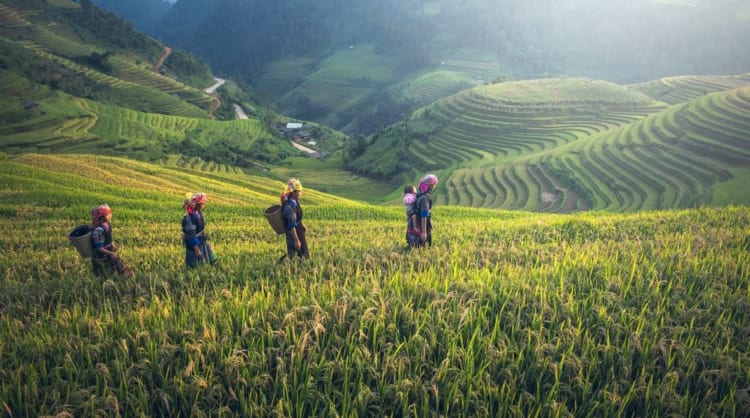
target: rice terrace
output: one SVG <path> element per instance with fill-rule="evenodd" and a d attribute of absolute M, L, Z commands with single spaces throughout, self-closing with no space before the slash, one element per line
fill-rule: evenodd
<path fill-rule="evenodd" d="M 386 53 L 370 44 L 355 43 L 323 59 L 282 56 L 259 75 L 293 103 L 296 96 L 340 110 L 317 123 L 289 118 L 259 98 L 243 81 L 230 78 L 212 94 L 204 93 L 215 77 L 206 64 L 177 48 L 154 70 L 166 46 L 83 0 L 0 0 L 0 413 L 0 417 L 55 416 L 450 417 L 745 417 L 750 409 L 750 94 L 750 73 L 723 75 L 677 75 L 628 85 L 580 77 L 482 81 L 504 68 L 476 50 L 455 51 L 441 64 L 401 77 L 399 60 L 378 59 Z M 71 229 L 91 222 L 90 209 L 108 203 L 118 252 L 135 274 L 98 277 L 67 239 Z M 311 259 L 278 260 L 286 249 L 285 237 L 274 232 L 264 215 L 291 177 L 300 178 Z M 370 136 L 353 137 L 323 124 L 364 103 L 375 90 L 419 106 Z M 406 248 L 402 189 L 429 172 L 441 178 L 433 197 L 434 244 L 429 248 Z M 206 231 L 219 263 L 187 269 L 181 227 L 184 193 L 206 193 Z M 315 159 L 293 147 L 303 143 L 324 155 Z M 444 2 L 436 0 L 422 9 L 437 14 Z M 285 129 L 289 121 L 305 124 L 301 132 Z M 248 119 L 235 118 L 235 105 L 247 113 Z M 307 74 L 295 87 L 288 80 Z M 210 114 L 215 98 L 222 105 Z"/>

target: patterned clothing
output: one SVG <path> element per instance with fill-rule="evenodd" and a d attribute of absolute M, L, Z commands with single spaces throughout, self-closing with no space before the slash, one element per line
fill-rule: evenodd
<path fill-rule="evenodd" d="M 305 234 L 306 229 L 302 222 L 303 216 L 302 209 L 297 200 L 290 197 L 285 203 L 282 209 L 282 214 L 284 225 L 286 231 L 287 257 L 292 258 L 295 256 L 309 258 L 309 251 L 307 246 Z M 295 246 L 295 240 L 291 230 L 295 230 L 301 245 L 299 250 Z"/>
<path fill-rule="evenodd" d="M 117 250 L 113 243 L 112 234 L 112 229 L 110 224 L 106 223 L 95 228 L 92 234 L 92 241 L 94 249 L 92 259 L 92 266 L 94 274 L 99 277 L 111 275 L 115 273 L 128 276 L 132 275 L 132 271 L 127 267 L 118 255 L 111 255 L 99 251 L 99 249 L 105 249 L 113 253 Z"/>
<path fill-rule="evenodd" d="M 412 234 L 411 238 L 407 232 L 407 240 L 410 246 L 417 247 L 425 245 L 432 246 L 432 233 L 431 210 L 432 205 L 431 194 L 428 192 L 418 194 L 415 205 L 416 207 L 417 225 L 421 230 L 422 220 L 426 218 L 427 233 L 427 237 L 426 241 L 423 241 L 420 234 L 417 239 Z"/>
<path fill-rule="evenodd" d="M 186 250 L 185 257 L 185 262 L 188 267 L 195 267 L 199 264 L 207 261 L 213 264 L 218 259 L 206 239 L 205 228 L 205 221 L 201 212 L 197 211 L 193 211 L 183 217 L 182 222 L 183 242 Z M 197 256 L 194 249 L 197 245 L 201 251 L 201 257 Z"/>

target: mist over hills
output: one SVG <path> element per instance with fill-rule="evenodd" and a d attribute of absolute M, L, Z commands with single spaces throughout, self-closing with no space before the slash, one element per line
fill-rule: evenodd
<path fill-rule="evenodd" d="M 324 0 L 313 2 L 298 0 L 178 0 L 156 26 L 134 19 L 134 23 L 158 38 L 192 52 L 207 61 L 218 72 L 243 78 L 276 103 L 281 111 L 300 118 L 314 120 L 352 134 L 371 134 L 427 102 L 401 96 L 388 88 L 445 68 L 456 60 L 462 63 L 450 70 L 467 76 L 445 87 L 441 94 L 447 96 L 467 87 L 500 79 L 526 79 L 543 77 L 576 76 L 622 83 L 642 82 L 667 76 L 689 74 L 738 74 L 750 69 L 750 5 L 740 0 L 702 1 L 643 0 L 627 1 L 567 0 L 558 1 L 472 0 L 458 2 L 453 0 L 363 1 Z M 387 77 L 363 73 L 343 86 L 317 77 L 317 73 L 331 69 L 331 59 L 352 47 L 360 48 L 372 45 L 372 59 L 387 63 Z M 319 89 L 353 89 L 338 106 L 320 97 Z M 490 72 L 476 75 L 476 64 L 495 66 Z M 349 59 L 365 60 L 370 57 L 354 56 Z"/>

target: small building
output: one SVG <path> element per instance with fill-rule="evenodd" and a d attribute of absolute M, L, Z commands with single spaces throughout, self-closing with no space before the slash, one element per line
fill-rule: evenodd
<path fill-rule="evenodd" d="M 286 129 L 293 130 L 300 129 L 304 126 L 303 125 L 302 123 L 287 123 L 286 125 Z"/>

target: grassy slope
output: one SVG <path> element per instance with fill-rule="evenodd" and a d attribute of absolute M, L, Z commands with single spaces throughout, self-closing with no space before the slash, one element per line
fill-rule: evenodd
<path fill-rule="evenodd" d="M 626 88 L 609 83 L 580 79 L 536 80 L 503 83 L 477 87 L 438 101 L 414 113 L 409 119 L 386 130 L 353 165 L 373 174 L 386 175 L 396 173 L 403 182 L 405 172 L 417 177 L 428 170 L 440 173 L 444 181 L 437 199 L 442 204 L 563 212 L 593 208 L 626 211 L 725 203 L 729 201 L 748 203 L 735 193 L 734 201 L 722 197 L 729 189 L 720 185 L 733 179 L 731 172 L 742 173 L 747 166 L 745 129 L 750 116 L 747 100 L 747 76 L 679 78 L 680 84 L 670 80 L 669 96 L 690 102 L 669 107 L 650 98 L 644 92 L 663 99 L 667 93 L 648 84 L 649 88 Z M 714 201 L 713 186 L 719 191 Z"/>
<path fill-rule="evenodd" d="M 732 415 L 750 407 L 742 391 L 748 386 L 748 310 L 750 211 L 747 207 L 622 214 L 537 215 L 532 213 L 436 207 L 435 248 L 404 254 L 402 209 L 361 205 L 308 190 L 303 200 L 313 260 L 276 266 L 284 241 L 273 234 L 260 212 L 275 201 L 282 183 L 255 177 L 194 172 L 110 157 L 23 155 L 0 160 L 0 209 L 3 221 L 0 308 L 0 396 L 3 413 L 13 416 L 59 415 L 184 415 L 193 414 L 286 415 L 376 415 L 515 416 L 552 415 L 595 416 Z M 106 201 L 114 208 L 114 235 L 123 257 L 136 271 L 134 278 L 95 279 L 64 237 L 73 226 L 88 221 L 88 208 Z M 184 272 L 179 233 L 182 194 L 199 190 L 209 193 L 208 233 L 220 258 L 220 268 Z"/>

